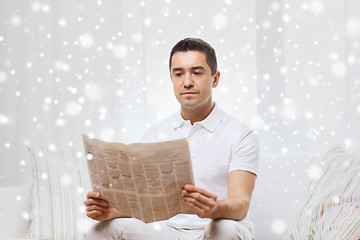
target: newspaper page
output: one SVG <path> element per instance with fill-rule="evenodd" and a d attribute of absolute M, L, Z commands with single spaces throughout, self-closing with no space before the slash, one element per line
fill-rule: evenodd
<path fill-rule="evenodd" d="M 103 199 L 107 200 L 110 206 L 116 208 L 127 216 L 139 219 L 147 223 L 167 219 L 177 214 L 184 213 L 188 213 L 193 214 L 194 212 L 181 198 L 181 191 L 186 184 L 194 184 L 191 161 L 188 143 L 186 139 L 182 139 L 163 142 L 149 143 L 135 143 L 127 145 L 121 143 L 105 142 L 94 138 L 92 139 L 82 134 L 87 162 L 93 191 L 101 193 Z"/>

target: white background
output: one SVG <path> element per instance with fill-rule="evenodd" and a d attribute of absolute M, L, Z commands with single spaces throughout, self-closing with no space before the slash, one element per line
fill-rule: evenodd
<path fill-rule="evenodd" d="M 81 133 L 91 134 L 95 137 L 110 141 L 135 142 L 139 140 L 148 127 L 178 110 L 178 104 L 173 95 L 168 68 L 169 51 L 176 42 L 186 37 L 199 37 L 209 42 L 217 52 L 219 69 L 221 73 L 220 82 L 214 93 L 215 100 L 223 109 L 249 124 L 258 133 L 261 146 L 261 169 L 252 204 L 251 216 L 256 224 L 257 239 L 278 239 L 293 216 L 310 179 L 318 177 L 321 172 L 321 155 L 332 146 L 339 144 L 353 152 L 359 148 L 360 125 L 360 56 L 359 43 L 360 31 L 359 2 L 355 0 L 343 0 L 271 1 L 267 0 L 249 1 L 162 0 L 156 1 L 122 0 L 114 1 L 38 1 L 0 0 L 0 186 L 9 186 L 31 181 L 31 168 L 28 155 L 25 148 L 26 144 L 48 147 L 53 150 L 70 149 L 82 151 Z"/>

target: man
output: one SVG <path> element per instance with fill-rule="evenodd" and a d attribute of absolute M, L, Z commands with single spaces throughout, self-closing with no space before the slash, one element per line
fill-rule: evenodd
<path fill-rule="evenodd" d="M 196 214 L 179 214 L 168 220 L 146 224 L 137 219 L 125 218 L 116 209 L 107 207 L 107 202 L 101 199 L 100 193 L 90 192 L 85 202 L 87 216 L 101 222 L 85 236 L 89 239 L 162 239 L 166 240 L 177 239 L 192 240 L 190 239 L 248 240 L 253 238 L 253 231 L 251 222 L 244 220 L 248 211 L 256 179 L 258 166 L 258 148 L 256 136 L 243 124 L 236 119 L 222 111 L 212 100 L 212 89 L 218 86 L 220 75 L 217 66 L 216 54 L 213 48 L 203 40 L 194 38 L 187 38 L 177 43 L 172 49 L 169 62 L 170 74 L 175 95 L 181 106 L 180 111 L 150 129 L 144 138 L 144 142 L 151 142 L 187 138 L 189 142 L 194 175 L 195 185 L 185 185 L 181 195 L 182 199 L 194 210 Z"/>

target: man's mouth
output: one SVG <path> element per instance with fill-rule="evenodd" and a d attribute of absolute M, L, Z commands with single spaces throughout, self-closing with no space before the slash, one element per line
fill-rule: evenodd
<path fill-rule="evenodd" d="M 189 92 L 183 92 L 182 95 L 191 95 L 198 94 L 196 92 L 192 92 L 188 91 Z"/>

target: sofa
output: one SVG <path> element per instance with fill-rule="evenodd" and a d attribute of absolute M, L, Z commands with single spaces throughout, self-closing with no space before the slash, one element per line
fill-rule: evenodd
<path fill-rule="evenodd" d="M 304 179 L 305 191 L 299 189 L 295 190 L 301 197 L 287 194 L 277 182 L 286 183 L 283 179 L 279 179 L 276 174 L 283 170 L 276 157 L 262 157 L 260 175 L 254 192 L 252 205 L 249 215 L 256 227 L 256 239 L 300 239 L 337 239 L 360 239 L 360 156 L 346 151 L 339 146 L 335 146 L 316 160 L 320 170 L 309 182 Z M 95 222 L 85 216 L 85 209 L 83 203 L 90 186 L 86 162 L 82 152 L 64 151 L 51 151 L 47 149 L 34 147 L 28 149 L 32 164 L 33 182 L 28 184 L 0 188 L 1 203 L 0 208 L 0 239 L 82 239 L 83 233 Z M 280 166 L 279 170 L 270 166 Z M 293 203 L 287 206 L 285 202 Z M 289 182 L 293 181 L 289 178 Z"/>

